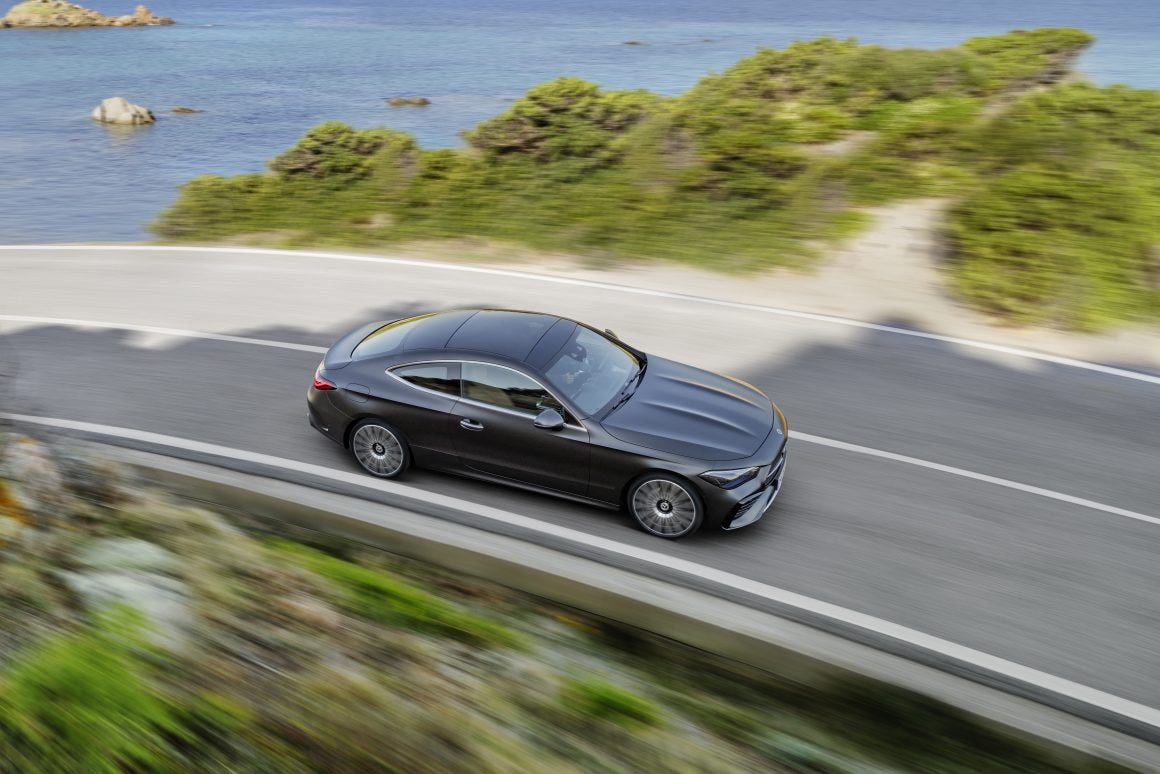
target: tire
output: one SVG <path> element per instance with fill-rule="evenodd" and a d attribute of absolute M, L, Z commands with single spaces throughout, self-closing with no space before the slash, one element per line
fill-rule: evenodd
<path fill-rule="evenodd" d="M 668 539 L 682 538 L 695 532 L 703 525 L 705 509 L 702 499 L 694 486 L 681 478 L 663 473 L 650 473 L 637 478 L 628 489 L 626 504 L 630 514 L 642 529 L 652 535 Z"/>
<path fill-rule="evenodd" d="M 353 457 L 366 472 L 379 478 L 390 479 L 398 477 L 410 467 L 412 461 L 408 445 L 403 434 L 381 420 L 367 419 L 357 423 L 350 433 L 349 447 Z"/>

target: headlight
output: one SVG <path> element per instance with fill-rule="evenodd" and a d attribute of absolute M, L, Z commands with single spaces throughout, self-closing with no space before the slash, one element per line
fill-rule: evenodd
<path fill-rule="evenodd" d="M 700 478 L 714 485 L 724 489 L 732 489 L 755 478 L 760 470 L 759 466 L 741 469 L 714 471 L 710 471 L 700 474 Z"/>

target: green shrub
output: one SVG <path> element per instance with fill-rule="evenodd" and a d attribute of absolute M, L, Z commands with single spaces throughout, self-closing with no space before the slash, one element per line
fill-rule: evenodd
<path fill-rule="evenodd" d="M 1117 321 L 1153 317 L 1160 313 L 1160 288 L 1155 247 L 1160 237 L 1160 93 L 1119 87 L 1099 88 L 1085 84 L 1067 84 L 1026 96 L 1000 117 L 975 131 L 970 155 L 985 180 L 952 211 L 947 229 L 953 253 L 951 267 L 953 286 L 972 305 L 1019 323 L 1047 323 L 1086 329 L 1103 327 Z"/>
<path fill-rule="evenodd" d="M 1040 79 L 1046 74 L 1063 69 L 1095 40 L 1089 33 L 1073 28 L 1042 28 L 1028 31 L 1017 30 L 1001 35 L 970 38 L 961 45 L 963 49 L 979 56 L 987 65 L 986 87 L 991 91 L 1018 85 L 1025 81 Z"/>
<path fill-rule="evenodd" d="M 647 699 L 609 682 L 597 679 L 566 681 L 561 694 L 561 702 L 565 708 L 584 716 L 606 721 L 628 728 L 660 725 L 662 720 L 659 708 Z"/>
<path fill-rule="evenodd" d="M 327 178 L 337 176 L 359 176 L 368 174 L 372 168 L 374 158 L 386 148 L 388 157 L 415 149 L 414 142 L 410 135 L 388 129 L 375 129 L 357 130 L 342 122 L 331 121 L 312 128 L 296 145 L 270 162 L 268 167 L 274 172 L 285 176 L 306 175 L 316 178 Z"/>
<path fill-rule="evenodd" d="M 647 91 L 601 91 L 598 85 L 578 78 L 563 77 L 534 87 L 500 116 L 482 123 L 463 136 L 472 146 L 496 154 L 522 154 L 544 163 L 573 158 L 595 159 L 604 162 L 611 161 L 616 137 L 644 117 L 648 110 L 661 100 Z"/>
<path fill-rule="evenodd" d="M 278 539 L 268 543 L 276 553 L 334 582 L 343 595 L 342 603 L 356 614 L 373 621 L 439 634 L 479 646 L 521 646 L 524 640 L 515 632 L 499 624 L 469 612 L 384 572 L 373 570 L 294 542 Z"/>
<path fill-rule="evenodd" d="M 955 288 L 973 305 L 1017 322 L 1045 322 L 1082 329 L 1100 327 L 1118 319 L 1138 317 L 1155 308 L 1160 294 L 1147 286 L 1157 209 L 1144 188 L 1127 173 L 1112 166 L 1074 169 L 1028 164 L 1003 175 L 958 206 L 951 217 L 949 233 L 954 252 L 952 274 Z"/>

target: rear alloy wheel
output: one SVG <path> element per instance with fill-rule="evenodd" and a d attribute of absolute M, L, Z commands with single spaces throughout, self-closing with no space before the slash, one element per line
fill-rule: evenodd
<path fill-rule="evenodd" d="M 665 538 L 679 538 L 695 532 L 703 523 L 703 506 L 700 497 L 691 485 L 674 477 L 658 474 L 651 474 L 641 478 L 629 489 L 628 506 L 634 518 L 643 529 L 653 535 Z"/>
<path fill-rule="evenodd" d="M 381 478 L 395 478 L 407 469 L 410 463 L 410 455 L 404 440 L 399 433 L 383 423 L 373 420 L 367 420 L 358 425 L 351 434 L 350 449 L 356 460 L 368 473 Z"/>

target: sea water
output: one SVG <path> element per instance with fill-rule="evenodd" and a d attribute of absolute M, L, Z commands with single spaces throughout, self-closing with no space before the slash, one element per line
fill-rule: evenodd
<path fill-rule="evenodd" d="M 709 71 L 720 71 L 763 46 L 780 47 L 796 39 L 828 35 L 893 46 L 945 46 L 972 36 L 1040 26 L 1077 26 L 1100 38 L 1078 65 L 1094 81 L 1160 88 L 1160 3 L 1155 0 L 979 0 L 951 2 L 916 0 L 461 0 L 307 2 L 303 0 L 145 0 L 153 11 L 178 19 L 171 27 L 108 29 L 0 30 L 0 243 L 140 240 L 148 236 L 144 226 L 175 198 L 179 184 L 197 175 L 256 171 L 315 124 L 336 118 L 360 127 L 386 125 L 413 133 L 425 147 L 456 146 L 460 131 L 500 112 L 531 85 L 563 75 L 579 76 L 612 88 L 644 88 L 665 94 L 681 93 Z M 116 94 L 153 109 L 159 121 L 146 127 L 113 127 L 94 123 L 87 116 L 102 99 Z M 137 0 L 95 0 L 86 5 L 106 13 L 129 13 Z M 388 107 L 385 97 L 422 95 L 432 101 L 427 107 Z M 205 111 L 183 116 L 170 112 L 177 105 Z"/>

